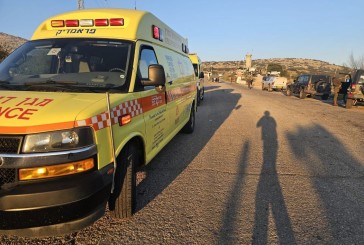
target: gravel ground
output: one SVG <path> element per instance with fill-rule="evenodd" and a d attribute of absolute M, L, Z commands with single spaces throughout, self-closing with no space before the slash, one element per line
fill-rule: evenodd
<path fill-rule="evenodd" d="M 138 186 L 138 206 L 136 215 L 128 220 L 113 220 L 108 213 L 93 225 L 78 232 L 75 240 L 70 237 L 51 237 L 34 239 L 0 236 L 0 244 L 364 244 L 364 156 L 363 152 L 364 118 L 364 106 L 348 110 L 342 107 L 332 107 L 330 102 L 312 98 L 302 100 L 294 96 L 288 97 L 282 93 L 262 91 L 256 87 L 249 91 L 245 85 L 225 83 L 207 83 L 205 97 L 197 113 L 195 132 L 190 135 L 178 134 L 140 174 L 142 180 Z"/>

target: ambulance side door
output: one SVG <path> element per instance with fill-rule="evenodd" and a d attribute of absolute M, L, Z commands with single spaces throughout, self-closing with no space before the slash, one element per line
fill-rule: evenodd
<path fill-rule="evenodd" d="M 145 86 L 139 89 L 141 96 L 142 106 L 144 115 L 144 119 L 146 127 L 146 153 L 147 161 L 154 157 L 164 145 L 160 143 L 167 137 L 169 123 L 166 109 L 166 96 L 165 92 L 158 92 L 154 86 Z M 152 46 L 145 44 L 140 46 L 140 51 L 137 72 L 137 79 L 146 80 L 148 79 L 148 69 L 149 65 L 154 64 L 158 64 L 157 55 L 156 57 L 155 51 Z"/>
<path fill-rule="evenodd" d="M 189 118 L 193 99 L 192 95 L 189 91 L 191 84 L 191 78 L 194 79 L 194 72 L 191 64 L 190 77 L 188 75 L 185 62 L 190 62 L 188 58 L 177 54 L 173 52 L 165 52 L 164 57 L 166 64 L 165 66 L 167 83 L 166 85 L 167 95 L 167 110 L 169 115 L 170 121 L 170 134 L 174 135 L 185 125 Z"/>

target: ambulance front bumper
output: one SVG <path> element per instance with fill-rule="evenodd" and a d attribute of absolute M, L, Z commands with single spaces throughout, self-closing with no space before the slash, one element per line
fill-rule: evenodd
<path fill-rule="evenodd" d="M 100 170 L 95 170 L 83 173 L 49 179 L 45 179 L 36 181 L 17 181 L 13 183 L 1 185 L 0 194 L 0 234 L 14 235 L 31 237 L 52 236 L 67 234 L 81 229 L 93 223 L 104 214 L 111 187 L 112 177 L 109 170 L 113 168 L 112 163 Z M 16 169 L 22 163 L 29 166 L 33 166 L 36 158 L 20 156 L 16 157 L 2 154 L 0 156 L 2 164 L 0 170 L 10 166 Z M 68 161 L 96 153 L 95 147 L 77 153 L 68 154 Z M 44 154 L 44 158 L 38 158 L 38 161 L 45 159 L 50 162 L 65 162 L 66 156 Z"/>

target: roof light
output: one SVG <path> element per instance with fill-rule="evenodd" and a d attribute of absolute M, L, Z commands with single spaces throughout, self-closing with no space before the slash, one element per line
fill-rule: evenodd
<path fill-rule="evenodd" d="M 112 18 L 114 19 L 110 19 L 110 26 L 124 26 L 124 19 L 122 18 Z"/>
<path fill-rule="evenodd" d="M 189 53 L 189 49 L 188 46 L 183 43 L 182 44 L 182 52 L 189 54 L 187 53 Z"/>
<path fill-rule="evenodd" d="M 54 27 L 64 27 L 65 23 L 64 24 L 64 20 L 52 20 L 51 22 L 51 26 Z"/>
<path fill-rule="evenodd" d="M 164 40 L 164 30 L 160 28 L 159 29 L 159 40 L 162 41 Z"/>
<path fill-rule="evenodd" d="M 159 41 L 160 35 L 159 29 L 160 30 L 157 26 L 153 25 L 152 27 L 153 33 L 153 37 L 154 39 L 158 39 Z"/>
<path fill-rule="evenodd" d="M 66 23 L 66 27 L 78 27 L 79 25 L 79 20 L 66 20 L 65 23 Z"/>
<path fill-rule="evenodd" d="M 109 23 L 108 19 L 95 19 L 95 26 L 108 26 L 109 24 Z"/>
<path fill-rule="evenodd" d="M 94 21 L 91 19 L 81 19 L 80 22 L 80 26 L 83 27 L 89 27 L 94 25 Z"/>

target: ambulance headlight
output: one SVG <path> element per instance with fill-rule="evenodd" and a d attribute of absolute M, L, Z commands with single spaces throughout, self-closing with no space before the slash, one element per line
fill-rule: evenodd
<path fill-rule="evenodd" d="M 47 132 L 43 133 L 36 134 L 26 135 L 23 146 L 22 153 L 31 153 L 44 152 L 57 151 L 70 150 L 88 146 L 94 144 L 93 136 L 91 128 L 85 128 L 79 128 L 67 130 Z"/>

